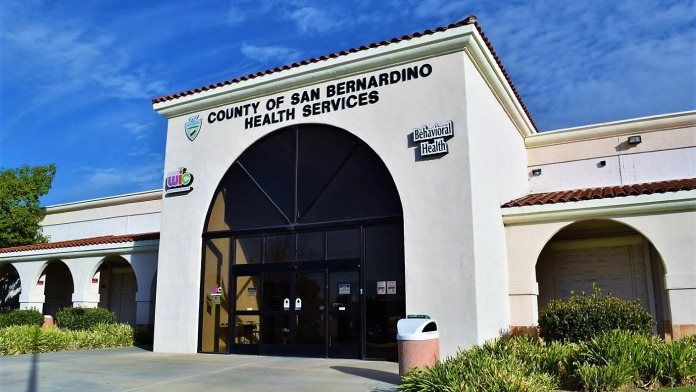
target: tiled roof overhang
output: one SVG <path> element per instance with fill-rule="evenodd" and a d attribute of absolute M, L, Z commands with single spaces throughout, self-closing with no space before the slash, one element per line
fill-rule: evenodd
<path fill-rule="evenodd" d="M 626 185 L 571 190 L 532 194 L 510 201 L 502 205 L 503 208 L 551 204 L 589 200 L 644 195 L 648 194 L 696 190 L 696 178 L 689 179 L 684 179 Z"/>
<path fill-rule="evenodd" d="M 466 18 L 455 23 L 402 36 L 366 45 L 308 59 L 240 77 L 190 90 L 174 94 L 157 97 L 152 99 L 153 105 L 183 97 L 252 79 L 279 72 L 348 55 L 349 54 L 359 52 L 421 37 L 468 25 L 473 25 L 479 33 L 495 60 L 522 108 L 535 130 L 538 130 L 534 121 L 514 84 L 489 40 L 478 23 L 477 19 L 473 14 Z"/>
<path fill-rule="evenodd" d="M 157 240 L 161 237 L 159 232 L 152 232 L 150 233 L 128 234 L 126 235 L 93 237 L 80 239 L 47 243 L 21 246 L 2 248 L 0 249 L 0 253 L 5 253 L 31 251 L 40 250 L 65 248 L 85 246 L 107 244 L 111 244 L 153 240 Z"/>

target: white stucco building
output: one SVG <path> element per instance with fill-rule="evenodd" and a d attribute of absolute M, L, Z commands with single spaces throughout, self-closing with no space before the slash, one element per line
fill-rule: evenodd
<path fill-rule="evenodd" d="M 536 325 L 538 309 L 551 299 L 566 297 L 570 291 L 590 290 L 593 282 L 620 297 L 640 300 L 658 321 L 654 331 L 670 339 L 696 333 L 696 112 L 676 113 L 540 133 L 474 17 L 459 23 L 310 60 L 153 100 L 154 109 L 168 119 L 164 191 L 154 191 L 49 207 L 43 226 L 52 243 L 0 250 L 0 273 L 19 276 L 21 283 L 4 289 L 5 303 L 51 311 L 61 306 L 105 306 L 114 309 L 121 319 L 140 325 L 154 325 L 154 351 L 281 354 L 395 359 L 395 321 L 407 314 L 427 314 L 439 321 L 443 353 Z"/>

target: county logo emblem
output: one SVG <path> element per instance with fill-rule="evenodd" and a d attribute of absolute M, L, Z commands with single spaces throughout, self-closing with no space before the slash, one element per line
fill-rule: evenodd
<path fill-rule="evenodd" d="M 197 116 L 191 117 L 186 121 L 185 126 L 185 131 L 186 135 L 191 142 L 197 137 L 200 132 L 202 125 L 202 121 L 197 114 Z"/>

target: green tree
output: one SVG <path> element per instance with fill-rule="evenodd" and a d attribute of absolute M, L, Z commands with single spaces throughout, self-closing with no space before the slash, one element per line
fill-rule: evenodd
<path fill-rule="evenodd" d="M 45 214 L 44 209 L 39 204 L 39 198 L 49 192 L 56 170 L 55 165 L 29 167 L 28 165 L 15 169 L 8 169 L 0 168 L 0 248 L 47 242 L 47 238 L 41 234 L 40 223 Z"/>

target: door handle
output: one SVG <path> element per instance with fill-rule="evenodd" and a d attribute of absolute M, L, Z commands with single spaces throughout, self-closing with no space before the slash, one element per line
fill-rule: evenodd
<path fill-rule="evenodd" d="M 302 300 L 300 298 L 296 298 L 295 301 L 295 310 L 301 310 L 302 306 Z"/>

